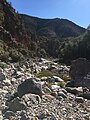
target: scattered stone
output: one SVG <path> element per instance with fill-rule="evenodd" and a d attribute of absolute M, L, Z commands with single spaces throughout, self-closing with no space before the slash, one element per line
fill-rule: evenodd
<path fill-rule="evenodd" d="M 60 101 L 64 99 L 62 98 L 64 97 L 60 96 L 55 97 Z"/>
<path fill-rule="evenodd" d="M 44 93 L 51 93 L 52 92 L 50 88 L 46 86 L 43 88 Z"/>
<path fill-rule="evenodd" d="M 64 98 L 67 98 L 66 94 L 61 91 L 59 93 L 58 91 L 58 96 L 60 96 Z"/>
<path fill-rule="evenodd" d="M 83 103 L 84 102 L 84 98 L 82 97 L 76 97 L 75 100 L 77 103 Z"/>
<path fill-rule="evenodd" d="M 74 87 L 74 81 L 70 81 L 66 83 L 65 87 Z"/>
<path fill-rule="evenodd" d="M 67 91 L 66 90 L 62 88 L 60 91 L 61 91 L 67 95 Z"/>
<path fill-rule="evenodd" d="M 6 86 L 10 86 L 11 85 L 11 81 L 8 79 L 2 81 L 4 82 Z"/>
<path fill-rule="evenodd" d="M 58 95 L 58 93 L 56 92 L 51 92 L 51 95 L 55 97 L 59 96 Z"/>
<path fill-rule="evenodd" d="M 57 76 L 53 76 L 53 77 L 55 80 L 55 82 L 64 82 L 61 78 Z"/>
<path fill-rule="evenodd" d="M 51 101 L 56 97 L 51 96 L 53 95 L 46 94 L 42 96 L 42 98 L 47 100 Z"/>
<path fill-rule="evenodd" d="M 0 113 L 0 120 L 3 120 L 3 116 L 1 110 Z"/>
<path fill-rule="evenodd" d="M 60 88 L 60 86 L 56 85 L 51 85 L 51 89 L 54 91 L 58 91 Z"/>
<path fill-rule="evenodd" d="M 22 98 L 27 105 L 28 105 L 29 107 L 30 103 L 35 104 L 39 104 L 41 101 L 41 99 L 39 95 L 31 94 L 25 94 Z"/>
<path fill-rule="evenodd" d="M 14 112 L 10 111 L 6 111 L 4 115 L 4 117 L 8 119 L 12 116 L 15 116 Z"/>
<path fill-rule="evenodd" d="M 72 87 L 68 87 L 66 88 L 67 92 L 69 92 L 76 95 L 77 94 L 83 93 L 83 89 L 84 88 L 80 87 L 75 88 L 77 87 L 71 88 Z"/>

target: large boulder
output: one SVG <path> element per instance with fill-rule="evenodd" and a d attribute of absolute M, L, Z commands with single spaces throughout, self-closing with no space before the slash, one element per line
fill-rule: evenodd
<path fill-rule="evenodd" d="M 6 79 L 6 78 L 3 72 L 0 70 L 0 81 L 2 81 Z"/>
<path fill-rule="evenodd" d="M 26 104 L 22 101 L 21 100 L 21 99 L 17 97 L 18 98 L 16 98 L 10 102 L 9 102 L 8 106 L 10 111 L 16 112 L 17 111 L 26 110 Z"/>
<path fill-rule="evenodd" d="M 90 72 L 90 63 L 87 59 L 83 58 L 79 58 L 79 59 L 72 61 L 71 67 L 70 68 L 70 72 L 69 73 L 72 79 L 77 80 L 77 79 L 81 79 L 85 76 Z"/>
<path fill-rule="evenodd" d="M 36 82 L 35 78 L 31 78 L 27 79 L 22 83 L 18 86 L 18 96 L 21 97 L 26 94 L 30 93 L 40 95 L 38 96 L 42 97 L 42 87 L 40 83 L 38 82 Z"/>
<path fill-rule="evenodd" d="M 74 82 L 74 86 L 76 87 L 83 86 L 81 87 L 86 87 L 90 89 L 90 62 L 84 58 L 80 58 L 78 59 L 73 61 L 71 65 L 70 72 L 69 71 L 70 76 Z"/>

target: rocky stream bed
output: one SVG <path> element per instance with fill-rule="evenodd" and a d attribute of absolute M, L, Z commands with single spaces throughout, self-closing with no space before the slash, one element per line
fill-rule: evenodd
<path fill-rule="evenodd" d="M 89 65 L 90 63 L 85 59 L 79 59 L 73 62 L 71 66 L 62 65 L 55 62 L 44 59 L 40 59 L 40 60 L 34 62 L 32 61 L 27 61 L 24 65 L 20 66 L 15 63 L 3 63 L 1 62 L 3 65 L 8 67 L 0 67 L 0 120 L 90 120 L 90 88 L 89 90 L 90 85 L 89 78 L 89 74 L 90 70 L 89 69 Z M 71 78 L 68 75 L 70 74 Z M 77 81 L 82 81 L 83 82 L 79 82 Z M 64 80 L 64 79 L 64 78 L 68 80 Z M 46 71 L 47 74 L 45 74 Z M 65 76 L 62 75 L 67 75 Z M 70 79 L 75 79 L 73 80 Z"/>

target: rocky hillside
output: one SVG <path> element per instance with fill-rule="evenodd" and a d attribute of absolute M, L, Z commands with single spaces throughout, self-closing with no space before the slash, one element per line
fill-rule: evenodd
<path fill-rule="evenodd" d="M 52 38 L 57 38 L 61 39 L 59 38 L 72 37 L 78 36 L 81 35 L 84 31 L 85 33 L 85 29 L 79 26 L 68 20 L 64 19 L 54 18 L 56 19 L 43 19 L 39 18 L 26 15 L 21 14 L 21 16 L 24 21 L 26 27 L 31 33 L 36 34 L 40 36 L 45 36 L 49 38 L 51 37 Z"/>
<path fill-rule="evenodd" d="M 14 11 L 16 10 L 12 8 L 11 4 L 7 3 L 6 0 L 1 0 L 0 3 L 0 11 L 1 9 L 0 14 L 0 24 L 4 29 L 10 33 L 13 38 L 15 38 L 15 40 L 19 42 L 24 42 L 22 43 L 26 44 L 27 36 L 27 34 L 26 34 L 24 26 L 21 20 L 21 18 L 19 14 Z"/>
<path fill-rule="evenodd" d="M 58 57 L 59 53 L 58 54 L 58 50 L 60 47 L 63 40 L 64 42 L 64 39 L 66 39 L 70 37 L 72 37 L 73 38 L 78 36 L 84 33 L 85 31 L 85 29 L 79 26 L 68 20 L 64 19 L 54 18 L 56 19 L 43 19 L 39 18 L 26 15 L 22 15 L 21 13 L 21 17 L 25 25 L 25 27 L 27 31 L 28 37 L 30 36 L 31 38 L 31 45 L 30 49 L 32 52 L 32 50 L 38 55 L 36 56 L 43 57 L 52 57 L 50 56 L 54 57 Z M 32 47 L 33 45 L 33 49 Z"/>
<path fill-rule="evenodd" d="M 7 52 L 8 50 L 7 56 L 11 56 L 10 55 L 9 53 L 13 50 L 12 49 L 17 52 L 18 51 L 19 51 L 21 52 L 22 50 L 21 51 L 16 49 L 22 48 L 21 49 L 24 49 L 25 48 L 26 50 L 29 45 L 29 42 L 26 31 L 25 30 L 24 24 L 22 22 L 21 18 L 19 14 L 14 11 L 16 10 L 12 8 L 11 4 L 10 4 L 5 0 L 0 0 L 0 57 L 2 60 L 5 56 L 5 52 Z"/>

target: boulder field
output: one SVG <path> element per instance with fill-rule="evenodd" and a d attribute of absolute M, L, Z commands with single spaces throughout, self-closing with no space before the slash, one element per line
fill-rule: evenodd
<path fill-rule="evenodd" d="M 61 65 L 52 61 L 44 59 L 34 61 L 29 61 L 24 64 L 25 65 L 19 66 L 18 67 L 17 63 L 7 63 L 7 67 L 3 68 L 0 68 L 0 120 L 90 120 L 90 102 L 89 75 L 89 67 L 88 69 L 90 62 L 85 59 L 81 58 L 74 61 L 72 62 L 71 67 L 69 66 Z M 65 77 L 66 76 L 62 77 L 62 75 L 70 75 L 70 78 L 66 82 Z M 47 76 L 46 76 L 45 72 L 48 73 L 54 73 Z M 42 77 L 41 73 L 44 73 Z"/>

